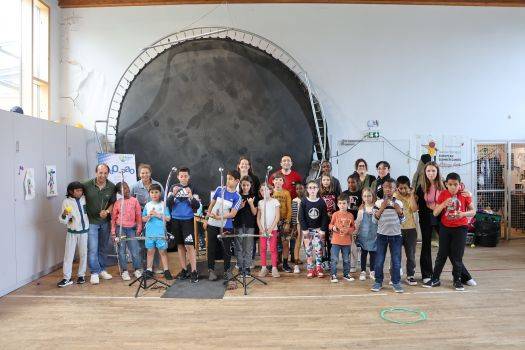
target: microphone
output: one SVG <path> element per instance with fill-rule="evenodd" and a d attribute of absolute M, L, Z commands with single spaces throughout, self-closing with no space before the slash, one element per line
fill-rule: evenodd
<path fill-rule="evenodd" d="M 267 171 L 269 171 L 273 170 L 273 167 L 270 165 L 267 166 Z"/>
<path fill-rule="evenodd" d="M 219 169 L 219 173 L 220 171 L 222 173 L 224 169 L 221 167 L 219 167 L 218 171 Z"/>

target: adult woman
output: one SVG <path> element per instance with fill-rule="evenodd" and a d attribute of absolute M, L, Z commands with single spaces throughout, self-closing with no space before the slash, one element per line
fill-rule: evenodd
<path fill-rule="evenodd" d="M 258 194 L 259 192 L 260 185 L 260 181 L 258 177 L 254 174 L 252 169 L 250 160 L 245 156 L 241 156 L 237 165 L 237 170 L 239 171 L 241 180 L 244 176 L 249 176 L 252 180 L 253 186 L 253 190 L 255 194 Z"/>
<path fill-rule="evenodd" d="M 357 159 L 355 162 L 355 172 L 359 175 L 358 190 L 359 191 L 360 191 L 364 188 L 370 188 L 372 184 L 376 179 L 373 175 L 368 174 L 368 167 L 367 162 L 363 159 Z"/>
<path fill-rule="evenodd" d="M 163 198 L 163 188 L 161 184 L 151 178 L 152 170 L 151 166 L 148 164 L 140 163 L 138 169 L 140 180 L 133 185 L 131 191 L 131 195 L 137 198 L 137 199 L 142 209 L 145 204 L 151 200 L 149 193 L 149 187 L 153 184 L 157 184 L 161 186 L 162 191 L 161 198 Z"/>
<path fill-rule="evenodd" d="M 419 220 L 422 238 L 422 245 L 420 259 L 420 264 L 423 283 L 425 283 L 432 277 L 432 265 L 431 248 L 432 232 L 438 228 L 439 219 L 433 215 L 433 213 L 439 193 L 445 189 L 442 180 L 438 164 L 432 161 L 425 164 L 423 172 L 424 174 L 424 181 L 421 182 L 416 189 L 416 193 L 419 210 Z"/>

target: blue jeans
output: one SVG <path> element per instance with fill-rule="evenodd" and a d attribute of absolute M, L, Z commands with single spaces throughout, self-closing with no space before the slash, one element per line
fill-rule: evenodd
<path fill-rule="evenodd" d="M 89 224 L 88 241 L 88 264 L 92 275 L 93 274 L 98 274 L 102 271 L 106 269 L 106 262 L 107 256 L 106 252 L 107 246 L 111 244 L 110 241 L 109 222 L 105 222 L 101 224 Z"/>
<path fill-rule="evenodd" d="M 384 276 L 383 270 L 387 248 L 388 246 L 390 247 L 391 263 L 391 280 L 393 284 L 399 284 L 400 282 L 401 255 L 403 240 L 402 235 L 390 236 L 378 234 L 377 239 L 377 248 L 375 260 L 375 282 L 382 284 Z"/>
<path fill-rule="evenodd" d="M 128 241 L 120 242 L 118 251 L 119 257 L 120 267 L 123 272 L 127 270 L 127 265 L 126 245 L 129 250 L 132 258 L 133 269 L 137 270 L 142 268 L 141 263 L 140 248 L 139 244 L 137 240 L 130 240 Z M 124 228 L 123 226 L 122 231 L 123 236 L 130 238 L 136 237 L 136 232 L 135 228 Z M 120 231 L 117 225 L 116 229 L 117 235 Z"/>
<path fill-rule="evenodd" d="M 337 265 L 340 251 L 343 259 L 343 274 L 348 275 L 350 271 L 350 259 L 351 245 L 342 245 L 332 244 L 331 249 L 331 275 L 337 275 Z"/>

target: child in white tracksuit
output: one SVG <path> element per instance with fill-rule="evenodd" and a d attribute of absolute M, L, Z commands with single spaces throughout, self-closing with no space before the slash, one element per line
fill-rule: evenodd
<path fill-rule="evenodd" d="M 84 195 L 84 186 L 79 182 L 73 182 L 68 185 L 66 198 L 63 201 L 59 217 L 59 221 L 67 226 L 67 230 L 65 246 L 65 250 L 63 264 L 63 279 L 56 285 L 59 287 L 65 287 L 74 283 L 71 279 L 72 269 L 72 265 L 75 254 L 75 250 L 78 246 L 79 262 L 77 284 L 81 284 L 85 283 L 85 276 L 87 260 L 87 245 L 89 226 L 89 221 L 86 209 L 86 201 Z"/>

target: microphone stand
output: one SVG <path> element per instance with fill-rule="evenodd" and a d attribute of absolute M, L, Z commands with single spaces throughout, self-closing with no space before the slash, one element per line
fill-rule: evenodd
<path fill-rule="evenodd" d="M 128 286 L 131 286 L 137 282 L 139 282 L 139 284 L 135 294 L 136 299 L 141 289 L 147 290 L 157 284 L 161 284 L 166 288 L 171 287 L 171 285 L 165 282 L 158 279 L 153 275 L 148 277 L 146 276 L 147 264 L 147 258 L 144 266 L 142 275 L 131 282 Z M 177 171 L 177 167 L 173 167 L 170 171 L 166 182 L 166 186 L 164 190 L 164 200 L 162 203 L 162 216 L 164 231 L 163 235 L 158 237 L 151 237 L 149 238 L 156 239 L 164 240 L 168 243 L 170 239 L 173 239 L 173 235 L 166 230 L 166 220 L 165 213 L 167 193 L 168 193 L 170 181 L 173 173 Z M 132 239 L 139 240 L 145 240 L 148 238 L 145 236 L 143 237 L 135 237 Z M 146 236 L 146 227 L 149 221 L 145 223 L 144 234 Z M 148 285 L 148 280 L 152 280 L 152 283 Z"/>

